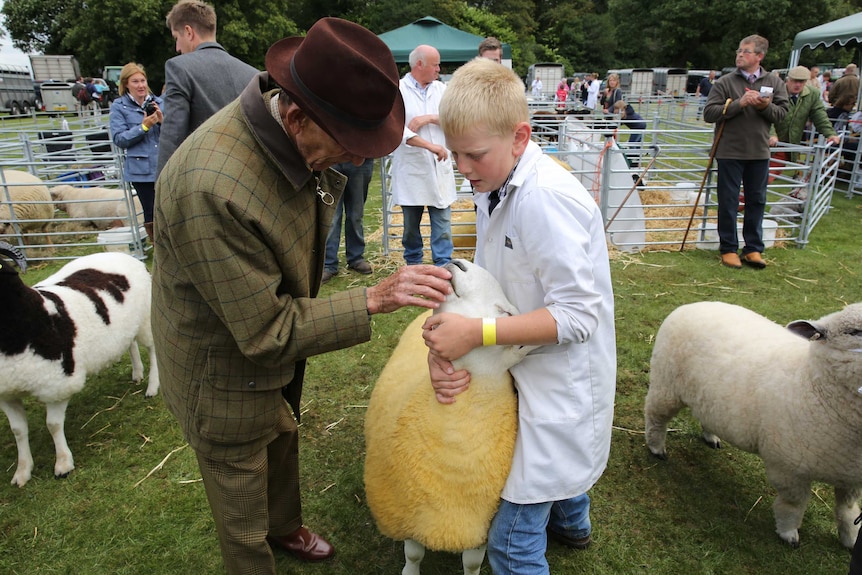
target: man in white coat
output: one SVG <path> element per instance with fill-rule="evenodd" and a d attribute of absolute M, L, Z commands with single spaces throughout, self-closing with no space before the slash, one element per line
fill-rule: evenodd
<path fill-rule="evenodd" d="M 410 71 L 400 81 L 400 89 L 405 105 L 405 128 L 402 142 L 394 152 L 391 169 L 392 203 L 401 206 L 404 222 L 402 241 L 405 262 L 409 265 L 421 264 L 423 260 L 423 242 L 419 223 L 427 206 L 431 227 L 431 252 L 434 265 L 443 266 L 451 260 L 453 249 L 450 206 L 457 199 L 453 167 L 438 120 L 438 107 L 446 86 L 438 80 L 440 65 L 439 50 L 427 45 L 420 45 L 409 54 Z"/>
<path fill-rule="evenodd" d="M 586 107 L 592 109 L 596 109 L 599 105 L 599 95 L 602 83 L 599 79 L 597 74 L 590 74 L 591 80 L 588 89 Z"/>

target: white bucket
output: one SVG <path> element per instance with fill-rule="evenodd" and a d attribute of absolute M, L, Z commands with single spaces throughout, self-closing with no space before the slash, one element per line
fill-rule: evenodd
<path fill-rule="evenodd" d="M 686 202 L 691 203 L 689 199 L 691 191 L 696 191 L 696 185 L 691 182 L 682 182 L 675 184 L 674 188 L 670 190 L 671 200 L 675 202 Z"/>
<path fill-rule="evenodd" d="M 106 251 L 111 252 L 119 252 L 132 254 L 136 248 L 131 227 L 117 227 L 98 234 L 97 239 L 97 243 L 103 245 Z M 146 238 L 146 229 L 141 227 L 138 229 L 140 238 Z"/>
<path fill-rule="evenodd" d="M 701 249 L 717 250 L 719 247 L 719 241 L 716 222 L 707 222 L 698 232 L 697 238 L 699 238 L 699 231 L 705 229 L 704 240 L 696 243 L 696 248 Z M 770 248 L 774 246 L 778 223 L 772 219 L 764 218 L 762 225 L 762 233 L 764 248 Z M 742 232 L 743 222 L 737 222 L 738 241 L 741 248 L 744 244 Z"/>

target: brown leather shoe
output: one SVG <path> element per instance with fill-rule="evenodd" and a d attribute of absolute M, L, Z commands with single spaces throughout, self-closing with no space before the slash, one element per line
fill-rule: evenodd
<path fill-rule="evenodd" d="M 321 561 L 331 558 L 334 554 L 334 547 L 328 542 L 320 536 L 310 531 L 304 525 L 292 533 L 285 536 L 268 536 L 267 540 L 272 547 L 280 548 L 292 554 L 299 559 L 306 561 Z"/>
<path fill-rule="evenodd" d="M 766 267 L 766 262 L 762 258 L 761 254 L 757 252 L 751 252 L 743 254 L 742 258 L 742 262 L 754 268 L 758 269 L 762 269 Z"/>
<path fill-rule="evenodd" d="M 721 254 L 721 262 L 724 266 L 736 269 L 742 268 L 742 264 L 740 258 L 736 252 L 730 252 Z"/>

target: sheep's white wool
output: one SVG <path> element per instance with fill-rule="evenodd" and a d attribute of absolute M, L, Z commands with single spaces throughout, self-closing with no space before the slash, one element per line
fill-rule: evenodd
<path fill-rule="evenodd" d="M 517 402 L 508 368 L 522 359 L 530 349 L 494 345 L 475 349 L 454 364 L 471 372 L 471 386 L 454 404 L 444 405 L 436 402 L 427 367 L 427 349 L 420 333 L 426 313 L 409 325 L 375 385 L 366 416 L 366 454 L 365 477 L 367 501 L 379 528 L 387 536 L 404 541 L 407 563 L 402 574 L 417 575 L 425 547 L 461 552 L 465 573 L 478 573 L 483 559 L 487 532 L 511 465 L 517 422 Z M 518 313 L 489 272 L 466 261 L 455 260 L 446 267 L 452 272 L 453 292 L 438 311 L 456 313 L 470 317 L 501 317 Z"/>
<path fill-rule="evenodd" d="M 150 372 L 146 396 L 157 394 L 159 383 L 154 345 L 150 324 L 151 279 L 144 263 L 129 255 L 120 253 L 101 253 L 78 258 L 32 288 L 27 288 L 12 267 L 4 263 L 0 268 L 0 296 L 19 313 L 0 314 L 0 327 L 7 336 L 0 340 L 0 368 L 5 375 L 0 381 L 0 406 L 9 418 L 18 448 L 18 467 L 11 482 L 22 487 L 32 477 L 33 461 L 29 446 L 27 421 L 21 397 L 30 394 L 46 404 L 48 413 L 48 427 L 54 440 L 56 452 L 55 476 L 66 476 L 75 466 L 66 441 L 63 428 L 66 407 L 73 394 L 83 389 L 87 376 L 116 361 L 128 349 L 132 363 L 132 378 L 137 382 L 143 380 L 143 367 L 137 343 L 148 346 L 150 354 Z M 4 243 L 1 252 L 8 255 L 14 253 L 14 248 Z"/>
<path fill-rule="evenodd" d="M 799 545 L 799 530 L 809 497 L 811 481 L 822 481 L 835 486 L 835 516 L 842 545 L 853 548 L 859 527 L 853 521 L 859 514 L 858 498 L 862 495 L 862 444 L 858 439 L 862 421 L 862 389 L 859 385 L 862 375 L 862 303 L 856 303 L 816 321 L 794 321 L 784 328 L 745 308 L 717 302 L 702 302 L 679 307 L 664 320 L 657 334 L 650 367 L 650 385 L 645 404 L 646 443 L 652 453 L 665 459 L 667 423 L 686 405 L 703 426 L 703 437 L 710 446 L 719 447 L 721 438 L 742 449 L 757 454 L 763 459 L 768 479 L 778 493 L 773 506 L 777 534 L 791 545 Z M 745 361 L 739 357 L 747 342 L 755 342 L 756 360 Z"/>

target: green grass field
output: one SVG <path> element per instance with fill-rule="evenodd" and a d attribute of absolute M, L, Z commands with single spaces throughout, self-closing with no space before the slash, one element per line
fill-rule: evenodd
<path fill-rule="evenodd" d="M 609 575 L 744 574 L 817 575 L 846 573 L 850 554 L 839 544 L 831 510 L 833 499 L 830 487 L 816 483 L 801 532 L 802 547 L 792 550 L 775 535 L 771 507 L 774 495 L 759 459 L 729 446 L 714 452 L 700 442 L 698 425 L 685 412 L 672 423 L 668 462 L 654 460 L 644 447 L 642 414 L 652 342 L 661 320 L 678 305 L 699 300 L 717 300 L 744 305 L 782 324 L 801 318 L 815 319 L 861 298 L 862 253 L 858 236 L 862 203 L 836 195 L 831 213 L 817 226 L 805 250 L 789 247 L 766 250 L 766 270 L 732 270 L 719 266 L 717 252 L 697 250 L 612 257 L 618 341 L 618 377 L 614 429 L 609 467 L 593 491 L 594 545 L 587 551 L 575 552 L 551 542 L 548 553 L 552 573 Z M 53 479 L 53 445 L 44 424 L 44 406 L 28 401 L 35 468 L 33 479 L 22 490 L 9 485 L 16 463 L 16 444 L 5 422 L 0 429 L 0 574 L 72 574 L 184 575 L 222 572 L 217 540 L 194 457 L 160 398 L 144 399 L 142 386 L 131 384 L 128 357 L 97 375 L 69 404 L 65 430 L 77 467 L 66 480 Z M 402 544 L 379 535 L 366 505 L 363 487 L 363 418 L 373 384 L 404 327 L 420 310 L 407 309 L 374 317 L 371 342 L 310 360 L 306 381 L 301 431 L 302 483 L 305 523 L 329 538 L 337 548 L 336 558 L 323 564 L 304 564 L 277 554 L 279 574 L 399 574 L 403 563 Z M 379 243 L 370 245 L 366 256 L 376 265 L 375 275 L 364 277 L 345 271 L 324 287 L 322 295 L 354 285 L 372 284 L 400 263 L 382 257 Z M 424 575 L 461 573 L 459 555 L 429 552 L 422 566 Z M 366 216 L 369 232 L 381 226 L 379 187 L 370 196 Z M 31 285 L 59 267 L 42 265 L 24 275 Z M 703 351 L 703 369 L 710 369 L 709 349 Z"/>

